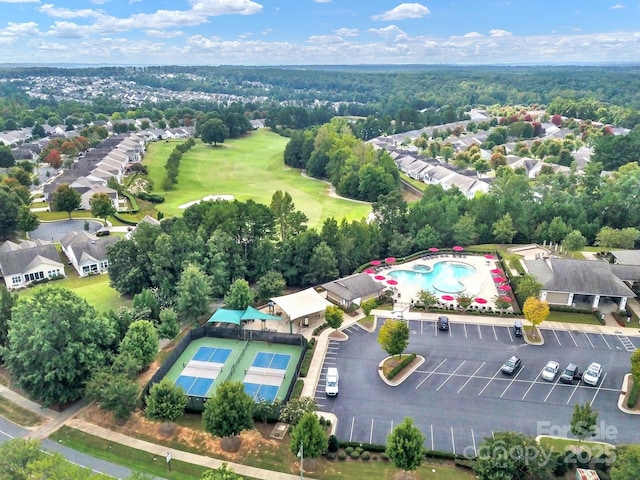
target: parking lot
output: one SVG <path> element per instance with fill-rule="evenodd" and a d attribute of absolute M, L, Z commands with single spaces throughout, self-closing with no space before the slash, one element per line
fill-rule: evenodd
<path fill-rule="evenodd" d="M 450 331 L 439 331 L 434 321 L 409 320 L 410 342 L 407 352 L 414 352 L 425 357 L 427 361 L 398 387 L 390 387 L 381 380 L 377 371 L 378 363 L 387 355 L 377 343 L 377 332 L 369 333 L 356 324 L 344 331 L 350 336 L 346 342 L 330 341 L 315 397 L 322 411 L 332 412 L 338 417 L 337 436 L 342 440 L 384 444 L 389 431 L 406 416 L 412 417 L 427 439 L 426 446 L 433 449 L 474 454 L 482 439 L 497 431 L 506 430 L 521 431 L 529 435 L 544 433 L 544 429 L 568 429 L 574 404 L 588 402 L 600 413 L 599 421 L 616 428 L 615 438 L 607 438 L 612 443 L 637 441 L 636 426 L 616 407 L 623 377 L 629 370 L 629 355 L 640 342 L 637 337 L 542 329 L 545 342 L 542 346 L 527 345 L 522 338 L 515 337 L 511 327 L 450 322 Z M 572 384 L 560 383 L 559 374 L 553 382 L 543 380 L 540 374 L 549 359 L 558 361 L 562 370 L 568 363 L 577 363 L 583 372 L 591 362 L 602 363 L 604 371 L 597 387 L 588 386 L 576 381 Z M 324 373 L 328 367 L 337 367 L 340 372 L 339 397 L 329 399 L 324 393 Z M 512 355 L 520 356 L 523 366 L 512 376 L 505 376 L 500 369 L 502 363 Z"/>

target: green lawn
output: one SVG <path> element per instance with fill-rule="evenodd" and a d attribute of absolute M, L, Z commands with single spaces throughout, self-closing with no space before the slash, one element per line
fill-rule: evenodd
<path fill-rule="evenodd" d="M 106 312 L 112 309 L 116 311 L 119 306 L 127 305 L 131 305 L 131 300 L 120 296 L 116 290 L 109 286 L 109 278 L 107 274 L 84 277 L 80 278 L 74 268 L 67 265 L 66 270 L 68 277 L 64 279 L 37 285 L 28 289 L 20 291 L 18 295 L 28 297 L 32 296 L 39 289 L 55 287 L 67 288 L 86 300 L 99 311 Z"/>
<path fill-rule="evenodd" d="M 571 312 L 567 312 L 551 311 L 546 321 L 561 322 L 597 325 L 602 325 L 596 318 L 593 314 L 577 313 Z"/>
<path fill-rule="evenodd" d="M 569 450 L 570 448 L 578 445 L 578 440 L 574 439 L 570 439 L 550 437 L 543 437 L 540 438 L 539 443 L 543 446 L 556 452 L 564 452 Z M 615 446 L 605 443 L 598 442 L 582 441 L 579 446 L 583 449 L 591 452 L 592 457 L 598 457 L 604 453 L 608 455 L 615 454 Z"/>
<path fill-rule="evenodd" d="M 370 205 L 329 197 L 328 192 L 329 185 L 321 181 L 302 177 L 299 171 L 285 166 L 283 162 L 283 152 L 288 140 L 263 128 L 242 138 L 226 140 L 224 144 L 215 147 L 198 142 L 183 156 L 180 165 L 178 183 L 172 191 L 166 192 L 160 189 L 162 179 L 165 175 L 164 164 L 178 141 L 161 141 L 150 144 L 144 162 L 149 168 L 149 177 L 154 183 L 154 192 L 165 196 L 165 202 L 155 207 L 166 215 L 181 215 L 180 205 L 211 195 L 223 194 L 232 195 L 241 202 L 250 199 L 269 206 L 273 192 L 279 190 L 289 192 L 295 202 L 296 208 L 307 215 L 309 227 L 319 227 L 326 218 L 333 217 L 340 221 L 343 217 L 349 220 L 365 218 L 370 210 Z"/>

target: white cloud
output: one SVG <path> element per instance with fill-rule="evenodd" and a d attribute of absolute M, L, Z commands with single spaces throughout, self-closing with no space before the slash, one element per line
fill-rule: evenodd
<path fill-rule="evenodd" d="M 320 44 L 324 45 L 340 43 L 340 44 L 344 44 L 345 42 L 341 37 L 333 35 L 319 35 L 315 36 L 311 36 L 307 41 L 312 44 Z"/>
<path fill-rule="evenodd" d="M 99 10 L 89 9 L 84 9 L 74 10 L 66 8 L 57 8 L 52 4 L 44 4 L 38 8 L 39 12 L 51 17 L 56 18 L 64 18 L 68 19 L 73 18 L 85 18 L 96 17 L 102 14 Z"/>
<path fill-rule="evenodd" d="M 333 0 L 314 0 L 314 2 L 319 3 L 329 3 Z"/>
<path fill-rule="evenodd" d="M 385 38 L 394 38 L 395 41 L 401 40 L 405 40 L 408 38 L 406 33 L 395 25 L 390 25 L 383 28 L 376 29 L 372 28 L 367 31 L 374 35 L 379 36 Z"/>
<path fill-rule="evenodd" d="M 0 0 L 0 3 L 38 3 L 41 1 L 39 0 Z"/>
<path fill-rule="evenodd" d="M 166 30 L 162 30 L 150 29 L 145 31 L 146 34 L 151 37 L 162 38 L 175 38 L 179 37 L 184 36 L 184 32 L 179 30 L 172 31 Z"/>
<path fill-rule="evenodd" d="M 34 37 L 39 35 L 38 24 L 34 22 L 17 23 L 9 22 L 5 28 L 0 29 L 0 44 L 10 45 L 23 40 L 24 37 Z"/>
<path fill-rule="evenodd" d="M 359 32 L 360 31 L 356 28 L 341 28 L 334 31 L 335 34 L 340 36 L 343 37 L 353 37 L 358 36 Z"/>
<path fill-rule="evenodd" d="M 107 3 L 112 0 L 90 0 L 92 4 L 101 5 Z"/>
<path fill-rule="evenodd" d="M 372 20 L 393 21 L 408 19 L 414 19 L 423 17 L 431 13 L 429 9 L 420 3 L 403 3 L 383 13 L 371 17 Z"/>
<path fill-rule="evenodd" d="M 484 37 L 484 35 L 478 32 L 472 31 L 474 32 L 469 32 L 463 35 L 463 37 L 467 38 L 471 38 Z"/>
<path fill-rule="evenodd" d="M 499 37 L 512 36 L 512 33 L 508 31 L 500 29 L 493 29 L 489 31 L 490 36 L 495 37 Z"/>
<path fill-rule="evenodd" d="M 235 14 L 250 15 L 258 13 L 262 10 L 263 6 L 250 0 L 190 0 L 189 2 L 192 7 L 190 11 L 209 16 L 215 16 L 231 14 Z"/>
<path fill-rule="evenodd" d="M 268 28 L 261 31 L 262 36 L 263 35 L 267 35 L 273 32 L 273 30 L 272 28 Z"/>
<path fill-rule="evenodd" d="M 626 6 L 625 6 L 621 4 L 616 4 L 609 8 L 613 10 L 622 9 L 626 9 Z"/>

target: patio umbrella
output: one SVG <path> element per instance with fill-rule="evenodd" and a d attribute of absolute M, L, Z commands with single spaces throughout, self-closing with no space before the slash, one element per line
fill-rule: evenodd
<path fill-rule="evenodd" d="M 371 274 L 375 273 L 375 270 L 371 269 L 372 268 L 368 268 L 364 270 L 363 273 Z"/>
<path fill-rule="evenodd" d="M 396 260 L 396 258 L 394 257 L 388 257 L 385 259 L 385 263 L 390 264 L 395 262 Z"/>
<path fill-rule="evenodd" d="M 397 280 L 393 279 L 389 279 L 388 281 L 387 279 L 387 284 L 392 285 L 396 285 L 398 284 Z"/>
<path fill-rule="evenodd" d="M 429 252 L 435 253 L 439 252 L 439 248 L 435 247 L 431 247 L 430 249 L 429 247 Z"/>
<path fill-rule="evenodd" d="M 479 297 L 476 297 L 474 301 L 479 304 L 486 304 L 487 302 L 487 300 L 483 298 Z"/>
<path fill-rule="evenodd" d="M 460 252 L 464 250 L 465 249 L 461 246 L 455 245 L 457 246 L 453 246 L 452 249 L 453 251 Z"/>
<path fill-rule="evenodd" d="M 495 269 L 490 270 L 490 271 L 492 274 L 501 275 L 504 273 L 503 270 L 497 268 Z"/>
<path fill-rule="evenodd" d="M 376 280 L 381 281 L 385 280 L 386 277 L 382 275 L 377 275 L 373 278 Z"/>
<path fill-rule="evenodd" d="M 498 288 L 503 291 L 508 291 L 512 290 L 511 286 L 505 284 L 498 287 Z"/>
<path fill-rule="evenodd" d="M 495 259 L 496 257 L 494 255 L 490 254 L 486 254 L 483 256 L 487 259 Z"/>
<path fill-rule="evenodd" d="M 504 283 L 506 282 L 506 278 L 499 276 L 495 277 L 493 278 L 495 279 L 493 279 L 495 283 Z"/>
<path fill-rule="evenodd" d="M 502 296 L 500 297 L 499 297 L 501 301 L 507 302 L 511 303 L 512 301 L 512 299 L 510 297 L 506 296 Z"/>
<path fill-rule="evenodd" d="M 450 295 L 443 295 L 441 298 L 446 301 L 453 301 L 454 299 L 454 297 Z"/>
<path fill-rule="evenodd" d="M 374 266 L 378 266 L 381 265 L 381 261 L 379 260 L 372 260 L 370 263 L 370 265 Z"/>

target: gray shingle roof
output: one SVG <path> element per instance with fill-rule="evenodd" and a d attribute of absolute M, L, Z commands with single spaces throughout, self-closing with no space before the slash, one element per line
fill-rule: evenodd
<path fill-rule="evenodd" d="M 120 237 L 104 237 L 82 242 L 78 238 L 76 242 L 71 242 L 67 248 L 73 252 L 79 264 L 82 264 L 89 260 L 92 260 L 97 262 L 107 260 L 107 253 L 106 251 L 108 246 L 120 240 Z"/>
<path fill-rule="evenodd" d="M 550 259 L 549 263 L 554 277 L 543 284 L 543 290 L 580 294 L 612 296 L 617 297 L 635 297 L 633 291 L 619 278 L 612 273 L 611 263 L 600 261 L 557 259 Z"/>
<path fill-rule="evenodd" d="M 621 250 L 617 251 L 611 251 L 611 255 L 615 258 L 618 263 L 628 265 L 640 265 L 640 250 Z"/>
<path fill-rule="evenodd" d="M 54 244 L 49 244 L 28 248 L 22 248 L 10 251 L 5 251 L 0 254 L 0 270 L 5 277 L 22 273 L 28 269 L 28 267 L 33 266 L 37 263 L 41 263 L 49 261 L 59 264 L 60 269 L 64 268 Z"/>
<path fill-rule="evenodd" d="M 385 287 L 371 278 L 367 273 L 356 274 L 323 284 L 322 287 L 326 290 L 344 299 L 349 301 L 376 293 L 382 291 Z"/>

